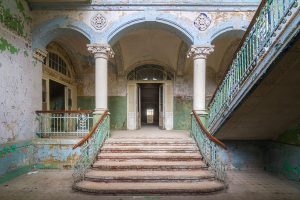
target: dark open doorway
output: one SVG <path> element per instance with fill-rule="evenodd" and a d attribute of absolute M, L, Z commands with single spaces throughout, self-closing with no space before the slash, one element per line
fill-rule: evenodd
<path fill-rule="evenodd" d="M 65 108 L 65 86 L 57 82 L 51 80 L 49 81 L 50 99 L 50 110 L 64 110 Z"/>
<path fill-rule="evenodd" d="M 162 84 L 154 83 L 141 83 L 143 84 L 139 84 L 141 89 L 141 124 L 144 125 L 153 125 L 158 126 L 159 124 L 159 86 Z"/>

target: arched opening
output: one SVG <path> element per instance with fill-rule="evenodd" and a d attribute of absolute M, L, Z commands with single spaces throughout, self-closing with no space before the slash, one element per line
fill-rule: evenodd
<path fill-rule="evenodd" d="M 42 110 L 76 110 L 80 107 L 78 104 L 78 95 L 80 95 L 80 91 L 77 91 L 80 87 L 79 77 L 82 76 L 82 72 L 91 65 L 89 55 L 86 49 L 86 46 L 89 42 L 87 38 L 77 31 L 70 29 L 58 29 L 55 34 L 52 34 L 50 42 L 45 46 L 48 53 L 43 63 L 42 90 Z"/>
<path fill-rule="evenodd" d="M 108 102 L 111 113 L 111 126 L 118 129 L 121 125 L 121 128 L 132 130 L 138 129 L 147 124 L 158 126 L 162 129 L 170 130 L 174 128 L 173 124 L 174 118 L 174 108 L 173 104 L 176 78 L 178 71 L 185 75 L 186 68 L 189 68 L 188 63 L 185 58 L 191 41 L 187 36 L 182 37 L 183 32 L 179 30 L 174 31 L 175 28 L 165 24 L 156 22 L 144 22 L 127 27 L 114 34 L 110 41 L 113 46 L 115 57 L 111 64 L 115 66 L 109 70 L 109 84 L 108 82 L 109 93 Z M 176 89 L 179 95 L 183 95 L 180 89 Z M 125 109 L 121 108 L 123 104 L 127 105 Z M 119 113 L 123 114 L 122 121 Z M 115 110 L 116 106 L 121 109 Z M 187 111 L 191 113 L 191 108 Z M 182 86 L 186 83 L 181 82 Z M 191 90 L 189 95 L 192 96 Z"/>
<path fill-rule="evenodd" d="M 206 81 L 207 85 L 206 100 L 207 104 L 209 102 L 217 86 L 221 80 L 229 65 L 233 58 L 235 52 L 243 36 L 244 32 L 243 30 L 230 30 L 221 33 L 213 38 L 212 43 L 215 46 L 214 51 L 211 55 L 208 56 L 207 63 L 207 77 Z"/>

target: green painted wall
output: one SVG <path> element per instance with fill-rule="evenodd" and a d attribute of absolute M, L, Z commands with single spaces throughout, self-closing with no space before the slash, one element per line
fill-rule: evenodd
<path fill-rule="evenodd" d="M 82 110 L 91 110 L 95 109 L 95 97 L 93 96 L 78 96 L 77 98 L 77 102 L 78 108 L 80 108 Z"/>
<path fill-rule="evenodd" d="M 111 129 L 126 129 L 127 127 L 127 97 L 125 96 L 109 96 L 108 99 L 108 108 L 111 114 L 110 119 L 111 125 Z M 83 110 L 91 110 L 95 109 L 95 97 L 93 96 L 78 96 L 78 107 Z"/>
<path fill-rule="evenodd" d="M 108 107 L 111 114 L 111 119 L 110 117 L 111 123 L 111 129 L 127 129 L 127 97 L 125 96 L 109 96 L 108 99 Z"/>
<path fill-rule="evenodd" d="M 192 101 L 193 100 L 180 97 L 174 97 L 174 129 L 177 130 L 186 130 L 190 129 L 191 125 L 191 115 L 190 115 L 192 111 Z"/>
<path fill-rule="evenodd" d="M 298 145 L 300 146 L 300 124 L 298 124 L 298 125 L 294 127 L 289 129 L 279 136 L 276 140 L 278 142 L 289 144 Z"/>

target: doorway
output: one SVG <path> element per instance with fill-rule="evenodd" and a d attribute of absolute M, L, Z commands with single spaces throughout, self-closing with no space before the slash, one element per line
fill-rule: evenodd
<path fill-rule="evenodd" d="M 65 87 L 64 85 L 52 80 L 49 80 L 49 84 L 50 100 L 50 110 L 65 110 Z"/>
<path fill-rule="evenodd" d="M 127 88 L 128 95 L 127 96 L 127 130 L 136 130 L 146 125 L 150 125 L 159 127 L 160 129 L 171 130 L 173 129 L 173 86 L 172 81 L 129 81 Z"/>
<path fill-rule="evenodd" d="M 139 84 L 141 92 L 141 124 L 142 126 L 147 125 L 159 126 L 159 88 L 161 84 L 155 83 L 143 83 Z"/>

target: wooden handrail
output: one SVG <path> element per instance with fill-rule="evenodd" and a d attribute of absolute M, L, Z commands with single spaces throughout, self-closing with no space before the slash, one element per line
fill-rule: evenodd
<path fill-rule="evenodd" d="M 94 126 L 93 127 L 91 131 L 80 141 L 75 145 L 74 144 L 73 149 L 75 149 L 80 146 L 84 144 L 94 133 L 98 127 L 99 125 L 100 124 L 101 124 L 108 113 L 108 110 L 106 110 L 98 120 Z"/>
<path fill-rule="evenodd" d="M 210 133 L 209 132 L 204 126 L 198 116 L 195 111 L 192 111 L 194 116 L 195 116 L 195 118 L 197 122 L 200 127 L 211 141 L 212 141 L 218 145 L 225 149 L 227 149 L 226 145 L 216 138 Z"/>
<path fill-rule="evenodd" d="M 267 0 L 262 0 L 255 13 L 250 23 L 241 40 L 239 44 L 237 49 L 236 50 L 233 55 L 234 55 L 232 62 L 235 58 L 235 54 L 236 55 L 243 45 L 246 39 L 255 23 L 258 16 L 261 10 L 267 2 Z M 223 80 L 225 79 L 226 75 L 230 69 L 232 63 L 231 61 L 222 75 L 222 79 L 221 80 L 218 84 L 211 98 L 209 104 L 208 102 L 208 107 L 209 107 L 213 100 L 218 90 L 221 86 Z"/>
<path fill-rule="evenodd" d="M 66 113 L 91 113 L 94 111 L 90 110 L 47 110 L 45 111 L 36 111 L 36 114 L 45 113 L 57 114 Z"/>

